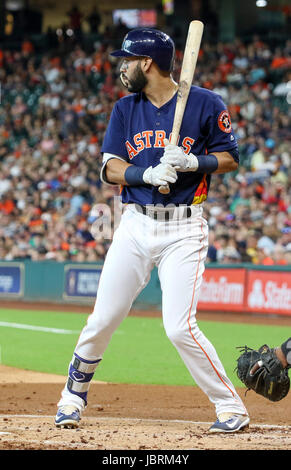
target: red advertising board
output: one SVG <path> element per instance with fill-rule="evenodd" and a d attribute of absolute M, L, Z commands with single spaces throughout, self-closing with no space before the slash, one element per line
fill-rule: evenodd
<path fill-rule="evenodd" d="M 197 309 L 203 310 L 234 311 L 245 311 L 245 304 L 246 270 L 240 268 L 236 269 L 212 268 L 206 268 L 203 276 L 203 280 L 200 291 Z"/>
<path fill-rule="evenodd" d="M 291 315 L 291 271 L 269 271 L 249 270 L 247 277 L 246 307 L 246 311 L 254 312 Z"/>

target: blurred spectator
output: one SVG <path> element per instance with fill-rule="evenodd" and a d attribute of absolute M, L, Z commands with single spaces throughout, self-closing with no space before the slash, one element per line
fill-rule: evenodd
<path fill-rule="evenodd" d="M 101 17 L 99 12 L 96 6 L 94 6 L 90 14 L 86 19 L 90 27 L 90 32 L 94 34 L 98 33 L 99 32 L 99 28 L 101 21 Z"/>
<path fill-rule="evenodd" d="M 34 52 L 35 49 L 33 44 L 28 37 L 26 37 L 21 44 L 21 49 L 23 58 L 28 58 L 32 56 Z"/>
<path fill-rule="evenodd" d="M 223 256 L 221 260 L 221 263 L 226 264 L 232 264 L 241 262 L 241 257 L 239 253 L 236 249 L 235 247 L 227 246 L 223 252 Z"/>
<path fill-rule="evenodd" d="M 82 25 L 82 21 L 83 15 L 79 9 L 76 5 L 73 5 L 70 11 L 68 11 L 67 15 L 69 16 L 70 20 L 69 26 L 73 31 L 76 35 L 76 36 L 80 37 L 82 28 L 81 25 Z"/>
<path fill-rule="evenodd" d="M 71 135 L 76 133 L 78 129 L 78 115 L 71 104 L 67 102 L 64 102 L 64 109 L 60 110 L 59 117 L 61 124 L 60 134 L 62 138 L 66 139 L 67 138 Z"/>

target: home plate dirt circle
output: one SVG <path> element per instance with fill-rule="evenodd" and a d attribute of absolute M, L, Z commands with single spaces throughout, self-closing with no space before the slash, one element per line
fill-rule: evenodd
<path fill-rule="evenodd" d="M 245 393 L 245 389 L 237 389 L 250 414 L 251 420 L 249 428 L 236 434 L 207 434 L 209 427 L 216 419 L 212 405 L 198 387 L 184 387 L 149 385 L 134 385 L 93 382 L 90 388 L 90 402 L 83 415 L 78 429 L 58 429 L 53 425 L 57 402 L 66 379 L 65 377 L 20 370 L 0 365 L 1 400 L 0 407 L 0 450 L 189 450 L 291 450 L 291 393 L 280 402 L 272 403 L 252 392 Z"/>

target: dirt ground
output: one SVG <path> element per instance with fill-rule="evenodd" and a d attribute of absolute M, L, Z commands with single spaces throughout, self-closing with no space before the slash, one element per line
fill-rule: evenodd
<path fill-rule="evenodd" d="M 207 433 L 208 428 L 216 419 L 213 406 L 198 387 L 118 384 L 112 383 L 92 382 L 89 393 L 89 403 L 82 417 L 79 428 L 74 430 L 58 429 L 54 427 L 54 416 L 56 412 L 56 405 L 67 377 L 22 370 L 0 365 L 0 450 L 165 450 L 193 451 L 198 450 L 291 450 L 291 393 L 280 402 L 272 403 L 250 391 L 245 396 L 246 388 L 237 389 L 249 412 L 251 420 L 249 428 L 236 434 L 216 435 Z M 208 314 L 201 313 L 199 319 L 218 319 L 222 321 L 241 321 L 246 322 L 291 325 L 291 317 L 274 317 L 266 319 L 262 316 L 247 316 Z M 141 315 L 145 313 L 137 311 L 130 314 Z M 90 307 L 85 307 L 84 311 L 90 311 Z M 25 304 L 24 308 L 33 308 Z M 160 315 L 154 311 L 151 315 Z M 80 307 L 76 307 L 76 311 L 80 311 Z"/>

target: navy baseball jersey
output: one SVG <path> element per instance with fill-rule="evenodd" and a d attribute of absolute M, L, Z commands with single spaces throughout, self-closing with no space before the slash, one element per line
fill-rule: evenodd
<path fill-rule="evenodd" d="M 164 138 L 170 138 L 177 97 L 177 92 L 172 99 L 159 108 L 153 105 L 144 93 L 136 93 L 122 98 L 116 103 L 112 111 L 108 127 L 104 139 L 101 152 L 117 155 L 129 163 L 145 168 L 159 165 L 164 149 Z M 226 106 L 219 95 L 211 91 L 192 85 L 189 95 L 182 123 L 178 145 L 183 148 L 184 152 L 199 155 L 225 151 L 237 150 L 237 143 L 231 125 L 229 113 Z M 154 204 L 173 204 L 177 205 L 182 204 L 189 205 L 202 203 L 207 197 L 211 179 L 211 175 L 194 172 L 179 172 L 177 182 L 170 185 L 170 193 L 166 195 L 159 193 L 158 188 L 150 185 L 130 186 L 122 186 L 121 194 L 123 203 Z"/>

